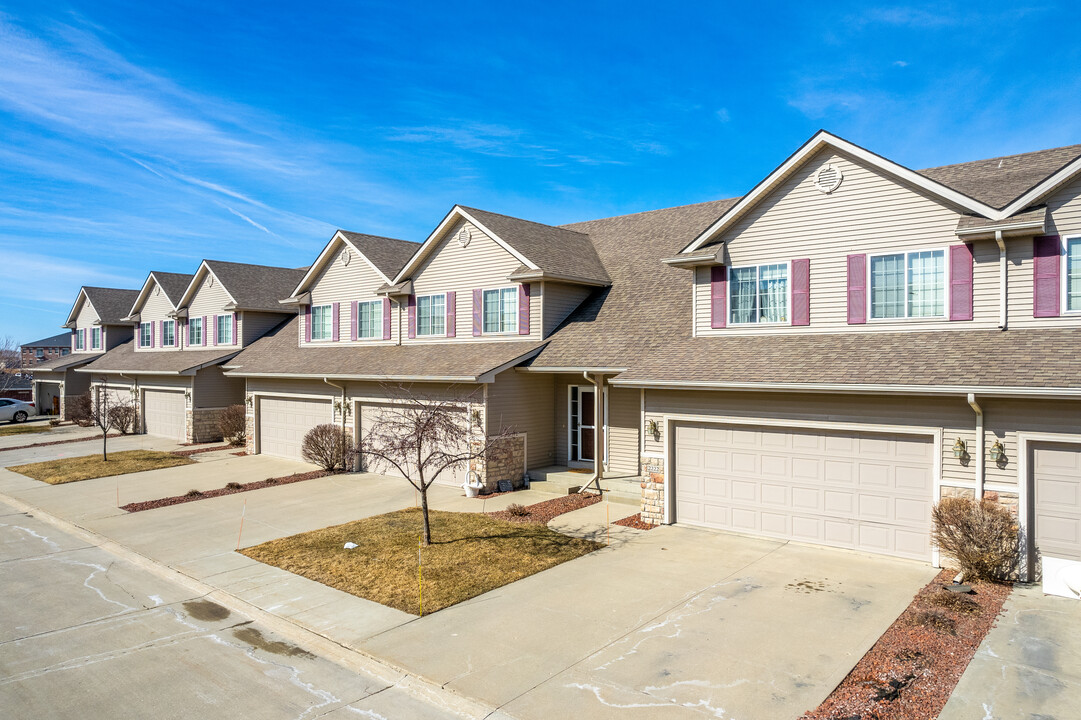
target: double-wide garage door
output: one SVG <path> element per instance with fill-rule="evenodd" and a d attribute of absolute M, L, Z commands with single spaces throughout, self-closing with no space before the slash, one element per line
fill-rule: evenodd
<path fill-rule="evenodd" d="M 364 404 L 360 406 L 361 428 L 360 439 L 361 444 L 375 426 L 385 417 L 394 417 L 395 410 L 392 406 L 384 404 Z M 435 484 L 460 486 L 465 482 L 468 475 L 468 468 L 463 466 L 456 468 L 449 468 L 441 472 L 435 479 Z M 376 461 L 361 469 L 392 476 L 401 476 L 395 467 Z M 463 410 L 460 422 L 465 426 L 469 425 Z M 461 452 L 463 449 L 456 450 L 448 447 L 448 452 Z"/>
<path fill-rule="evenodd" d="M 334 422 L 331 400 L 278 397 L 262 397 L 259 402 L 259 445 L 261 453 L 290 459 L 303 460 L 301 452 L 303 439 L 309 430 L 318 425 Z"/>
<path fill-rule="evenodd" d="M 675 504 L 676 522 L 922 560 L 931 560 L 930 513 L 933 501 L 934 445 L 931 437 L 702 424 L 677 425 L 675 433 Z"/>
<path fill-rule="evenodd" d="M 169 438 L 181 443 L 185 441 L 186 435 L 185 402 L 183 391 L 177 390 L 151 390 L 147 389 L 144 396 L 144 420 L 146 433 Z"/>

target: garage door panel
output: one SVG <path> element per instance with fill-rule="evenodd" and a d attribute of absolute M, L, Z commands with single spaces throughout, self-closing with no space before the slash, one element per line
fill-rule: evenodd
<path fill-rule="evenodd" d="M 184 393 L 180 391 L 152 390 L 144 390 L 144 426 L 147 434 L 170 438 L 182 443 L 186 438 L 186 418 Z"/>
<path fill-rule="evenodd" d="M 866 433 L 814 432 L 768 428 L 733 430 L 729 433 L 680 433 L 677 425 L 675 494 L 677 521 L 773 537 L 793 539 L 925 560 L 930 558 L 930 513 L 933 484 L 933 441 L 926 439 Z M 700 456 L 704 453 L 730 453 L 731 470 L 715 470 L 698 466 L 694 472 L 681 472 L 684 457 Z M 727 498 L 713 490 L 721 486 L 730 490 Z"/>
<path fill-rule="evenodd" d="M 330 399 L 292 398 L 284 397 L 262 397 L 259 403 L 259 437 L 260 453 L 297 460 L 302 460 L 303 437 L 315 426 L 333 422 L 333 411 Z"/>
<path fill-rule="evenodd" d="M 1034 539 L 1043 556 L 1081 562 L 1081 445 L 1061 443 L 1035 443 L 1031 450 L 1032 484 L 1034 499 Z"/>

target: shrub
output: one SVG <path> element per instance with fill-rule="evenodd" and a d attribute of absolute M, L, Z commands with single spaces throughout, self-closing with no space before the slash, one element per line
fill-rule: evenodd
<path fill-rule="evenodd" d="M 327 471 L 332 471 L 338 468 L 345 470 L 351 467 L 355 451 L 345 430 L 333 424 L 322 424 L 314 427 L 305 435 L 302 445 L 302 454 L 303 458 Z"/>
<path fill-rule="evenodd" d="M 135 408 L 129 405 L 117 405 L 108 409 L 108 418 L 112 427 L 122 434 L 128 434 L 134 430 L 136 418 L 136 412 Z"/>
<path fill-rule="evenodd" d="M 48 424 L 52 427 L 56 427 L 62 424 L 62 420 L 58 419 L 51 419 Z"/>
<path fill-rule="evenodd" d="M 517 503 L 512 503 L 507 507 L 507 511 L 511 516 L 520 517 L 528 516 L 530 513 L 526 507 Z"/>
<path fill-rule="evenodd" d="M 242 488 L 241 484 L 235 481 L 231 481 L 226 484 L 225 488 L 233 490 L 238 490 Z"/>
<path fill-rule="evenodd" d="M 989 499 L 978 501 L 966 498 L 945 498 L 932 509 L 933 540 L 941 550 L 955 559 L 967 580 L 1007 581 L 1016 575 L 1021 556 L 1018 522 L 1009 509 Z"/>
<path fill-rule="evenodd" d="M 191 489 L 186 493 L 186 497 L 202 497 L 204 493 L 196 489 Z"/>
<path fill-rule="evenodd" d="M 947 634 L 956 634 L 956 621 L 940 610 L 918 610 L 910 616 L 910 623 L 916 625 L 926 627 Z"/>
<path fill-rule="evenodd" d="M 82 427 L 88 427 L 93 425 L 93 404 L 90 393 L 88 392 L 73 398 L 70 402 L 67 411 L 71 420 L 78 425 Z"/>
<path fill-rule="evenodd" d="M 218 428 L 224 440 L 232 446 L 237 447 L 244 445 L 246 440 L 246 418 L 244 405 L 239 404 L 226 407 L 220 413 L 218 424 Z"/>
<path fill-rule="evenodd" d="M 953 592 L 945 589 L 931 595 L 926 598 L 926 603 L 938 607 L 966 615 L 977 615 L 983 610 L 979 603 L 963 594 Z"/>

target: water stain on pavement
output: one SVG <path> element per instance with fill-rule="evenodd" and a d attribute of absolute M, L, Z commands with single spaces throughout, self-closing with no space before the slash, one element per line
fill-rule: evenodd
<path fill-rule="evenodd" d="M 231 613 L 228 609 L 218 604 L 208 600 L 195 600 L 182 603 L 186 612 L 194 619 L 206 622 L 223 620 L 229 617 Z"/>
<path fill-rule="evenodd" d="M 284 642 L 267 640 L 257 628 L 248 626 L 232 630 L 234 636 L 239 640 L 258 649 L 277 655 L 309 658 L 314 656 L 300 647 Z"/>

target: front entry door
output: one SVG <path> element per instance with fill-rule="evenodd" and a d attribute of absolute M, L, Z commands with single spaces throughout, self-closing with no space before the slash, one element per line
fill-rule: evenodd
<path fill-rule="evenodd" d="M 595 410 L 596 390 L 591 386 L 570 386 L 569 421 L 569 462 L 574 463 L 584 463 L 593 464 L 595 457 L 594 449 L 596 434 L 596 414 Z"/>

